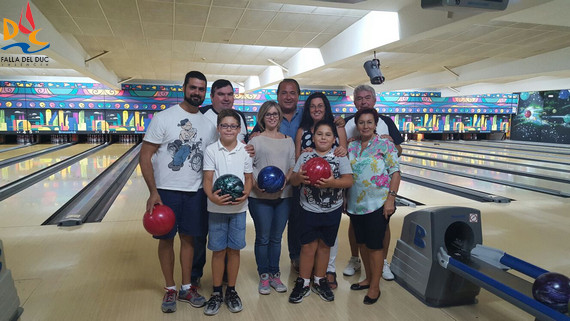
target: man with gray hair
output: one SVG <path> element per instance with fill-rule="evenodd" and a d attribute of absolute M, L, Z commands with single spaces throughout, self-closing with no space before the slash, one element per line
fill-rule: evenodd
<path fill-rule="evenodd" d="M 404 141 L 397 127 L 390 117 L 382 115 L 380 115 L 376 130 L 378 135 L 391 141 L 395 144 L 398 151 L 398 156 L 401 156 L 402 150 L 400 144 Z M 376 96 L 374 88 L 368 85 L 361 85 L 356 87 L 353 94 L 354 104 L 357 110 L 369 108 L 374 108 L 376 101 Z M 345 128 L 347 135 L 347 139 L 358 137 L 358 131 L 354 122 L 353 116 L 350 116 L 345 119 L 346 123 Z"/>
<path fill-rule="evenodd" d="M 398 157 L 402 152 L 402 147 L 399 145 L 404 141 L 397 127 L 391 118 L 383 115 L 380 115 L 376 129 L 377 134 L 381 137 L 389 140 L 393 142 L 398 151 Z M 374 108 L 376 101 L 376 94 L 374 88 L 368 85 L 361 85 L 356 87 L 353 94 L 354 104 L 357 110 L 370 108 Z M 356 271 L 360 270 L 361 266 L 354 231 L 351 224 L 349 227 L 349 239 L 352 255 L 347 266 L 342 274 L 349 276 L 354 275 Z M 382 277 L 387 280 L 393 280 L 394 276 L 390 270 L 390 266 L 386 258 L 390 241 L 390 229 L 388 224 L 383 242 L 384 254 L 384 263 Z M 345 119 L 346 122 L 345 129 L 349 140 L 358 136 L 358 131 L 352 115 Z"/>

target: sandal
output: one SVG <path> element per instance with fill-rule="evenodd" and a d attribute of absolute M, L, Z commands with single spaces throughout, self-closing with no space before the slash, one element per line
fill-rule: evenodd
<path fill-rule="evenodd" d="M 331 272 L 330 271 L 326 272 L 327 281 L 329 285 L 330 288 L 334 290 L 335 289 L 338 287 L 337 278 L 337 276 L 335 272 Z M 332 276 L 332 282 L 331 280 L 329 276 Z"/>

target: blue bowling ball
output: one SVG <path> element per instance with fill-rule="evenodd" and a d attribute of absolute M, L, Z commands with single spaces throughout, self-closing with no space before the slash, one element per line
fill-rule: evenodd
<path fill-rule="evenodd" d="M 258 187 L 268 193 L 274 193 L 279 191 L 283 186 L 285 182 L 285 175 L 278 167 L 272 166 L 269 166 L 262 168 L 258 175 L 257 180 Z"/>
<path fill-rule="evenodd" d="M 537 277 L 534 282 L 532 288 L 533 297 L 538 301 L 546 305 L 563 313 L 568 312 L 568 304 L 570 300 L 570 279 L 564 275 L 552 272 L 547 272 Z"/>

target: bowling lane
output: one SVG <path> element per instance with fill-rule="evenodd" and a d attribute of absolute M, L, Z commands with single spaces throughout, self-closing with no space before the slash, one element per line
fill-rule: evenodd
<path fill-rule="evenodd" d="M 445 150 L 437 149 L 426 146 L 419 146 L 407 145 L 403 153 L 412 152 L 423 152 L 427 155 L 437 154 L 438 155 L 446 155 L 454 157 L 464 157 L 469 158 L 469 161 L 485 160 L 492 161 L 497 161 L 497 167 L 504 164 L 499 162 L 505 162 L 525 166 L 547 167 L 559 174 L 559 170 L 570 173 L 570 164 L 568 165 L 549 163 L 505 157 L 501 156 L 485 155 L 469 152 Z"/>
<path fill-rule="evenodd" d="M 404 151 L 405 156 L 409 156 L 413 157 L 416 156 L 433 158 L 438 160 L 445 161 L 459 162 L 468 166 L 473 165 L 504 169 L 511 171 L 517 171 L 523 173 L 530 173 L 538 175 L 542 175 L 548 177 L 570 179 L 570 171 L 566 172 L 556 169 L 552 169 L 529 167 L 524 164 L 522 164 L 495 162 L 491 160 L 473 159 L 452 155 L 420 151 L 409 148 Z"/>
<path fill-rule="evenodd" d="M 501 146 L 501 145 L 506 146 L 536 146 L 543 147 L 541 146 L 552 148 L 565 149 L 570 148 L 570 144 L 562 144 L 552 143 L 540 142 L 528 141 L 506 140 L 484 140 L 482 141 L 488 144 L 493 144 Z"/>
<path fill-rule="evenodd" d="M 145 205 L 149 194 L 139 166 L 137 167 L 127 182 L 104 218 L 103 222 L 127 221 L 132 220 L 141 220 L 145 209 Z M 398 194 L 406 198 L 423 203 L 427 206 L 447 206 L 450 204 L 460 204 L 463 206 L 472 206 L 476 207 L 479 202 L 458 196 L 411 183 L 402 181 L 399 190 Z"/>
<path fill-rule="evenodd" d="M 406 143 L 406 145 L 417 146 L 422 146 L 434 148 L 444 148 L 456 151 L 480 153 L 482 152 L 490 155 L 507 157 L 512 156 L 517 157 L 532 158 L 535 160 L 545 162 L 562 162 L 570 165 L 570 160 L 568 156 L 562 155 L 550 155 L 540 152 L 520 151 L 516 151 L 505 149 L 500 150 L 492 148 L 487 149 L 483 146 L 475 146 L 459 145 L 451 143 L 447 143 L 442 141 L 437 143 L 429 142 L 413 142 L 411 141 Z M 433 145 L 438 144 L 440 145 Z"/>
<path fill-rule="evenodd" d="M 101 222 L 113 222 L 124 221 L 141 220 L 146 208 L 146 204 L 149 194 L 148 190 L 140 169 L 140 166 L 137 166 L 119 194 L 109 209 L 109 210 Z"/>
<path fill-rule="evenodd" d="M 26 147 L 8 151 L 0 153 L 0 160 L 4 160 L 15 157 L 34 152 L 46 149 L 55 146 L 54 144 L 38 144 L 34 145 L 31 145 Z"/>
<path fill-rule="evenodd" d="M 496 195 L 511 198 L 517 200 L 543 200 L 546 194 L 521 189 L 500 184 L 476 180 L 464 177 L 414 167 L 405 165 L 401 165 L 402 172 L 450 184 L 485 192 Z M 430 193 L 425 195 L 429 197 Z M 458 203 L 452 203 L 455 205 Z"/>
<path fill-rule="evenodd" d="M 553 189 L 565 192 L 570 191 L 570 184 L 563 183 L 528 177 L 521 176 L 490 170 L 471 168 L 467 165 L 463 166 L 444 163 L 433 161 L 423 160 L 405 156 L 401 156 L 400 160 L 414 164 L 426 166 L 433 168 L 445 169 L 478 176 L 497 179 L 512 182 L 544 188 Z"/>
<path fill-rule="evenodd" d="M 98 144 L 77 144 L 70 147 L 48 153 L 14 164 L 4 167 L 0 169 L 1 175 L 0 182 L 0 186 L 3 186 L 14 181 L 38 171 L 68 158 L 76 155 L 96 146 Z"/>
<path fill-rule="evenodd" d="M 3 144 L 1 145 L 0 146 L 0 153 L 6 152 L 6 151 L 16 147 L 22 146 L 24 145 L 18 144 Z"/>
<path fill-rule="evenodd" d="M 445 206 L 456 205 L 477 207 L 480 202 L 441 191 L 402 180 L 399 187 L 398 195 L 409 199 L 423 203 L 426 206 Z M 407 169 L 401 171 L 409 174 L 416 175 Z"/>
<path fill-rule="evenodd" d="M 510 143 L 511 144 L 503 143 L 497 143 L 493 141 L 483 140 L 477 141 L 448 141 L 448 143 L 455 144 L 463 145 L 484 146 L 490 148 L 507 149 L 521 151 L 538 151 L 546 153 L 551 153 L 565 155 L 570 156 L 569 145 L 555 147 L 547 145 L 543 145 L 538 143 L 531 145 L 520 144 Z"/>
<path fill-rule="evenodd" d="M 100 174 L 106 169 L 115 161 L 133 146 L 129 144 L 114 144 L 101 150 L 32 186 L 0 202 L 0 227 L 28 226 L 39 226 L 56 211 L 92 180 Z"/>
<path fill-rule="evenodd" d="M 535 148 L 529 147 L 524 150 L 510 148 L 489 146 L 484 143 L 474 142 L 466 142 L 466 143 L 447 141 L 439 142 L 441 146 L 450 147 L 456 150 L 463 150 L 465 149 L 490 153 L 506 153 L 505 156 L 530 157 L 543 160 L 562 162 L 570 164 L 570 154 L 566 155 L 550 153 L 548 151 L 544 151 L 537 147 Z"/>

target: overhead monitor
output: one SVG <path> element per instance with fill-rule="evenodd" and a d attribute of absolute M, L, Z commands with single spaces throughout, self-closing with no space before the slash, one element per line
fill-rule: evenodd
<path fill-rule="evenodd" d="M 421 4 L 422 8 L 427 9 L 439 9 L 449 11 L 454 11 L 459 10 L 463 11 L 471 9 L 494 10 L 505 10 L 508 4 L 509 0 L 421 0 Z"/>

